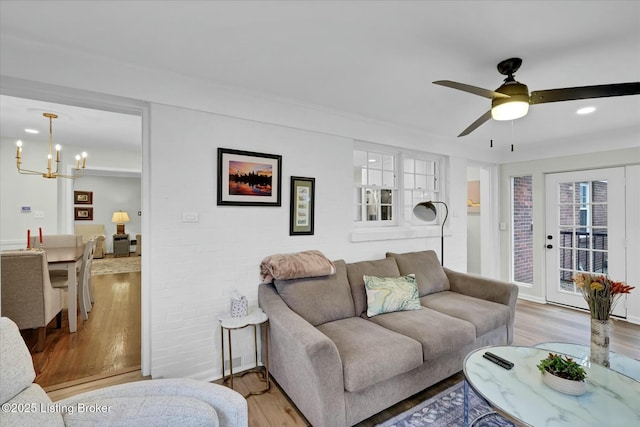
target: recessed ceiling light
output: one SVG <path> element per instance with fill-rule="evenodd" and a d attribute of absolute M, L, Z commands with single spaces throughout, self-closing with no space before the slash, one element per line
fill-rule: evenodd
<path fill-rule="evenodd" d="M 577 114 L 582 115 L 593 113 L 596 109 L 595 107 L 591 106 L 587 107 L 584 107 L 577 110 Z"/>
<path fill-rule="evenodd" d="M 32 134 L 39 134 L 39 131 L 34 129 L 25 129 L 25 132 Z"/>

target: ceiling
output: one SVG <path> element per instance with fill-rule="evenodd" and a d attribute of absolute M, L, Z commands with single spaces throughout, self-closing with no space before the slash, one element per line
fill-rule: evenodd
<path fill-rule="evenodd" d="M 640 95 L 534 105 L 526 117 L 512 122 L 488 122 L 468 136 L 456 139 L 458 134 L 490 108 L 490 100 L 433 84 L 434 80 L 448 79 L 494 90 L 501 85 L 503 78 L 496 70 L 497 62 L 515 56 L 524 59 L 516 80 L 529 85 L 529 91 L 588 85 L 640 81 L 640 2 L 634 1 L 369 1 L 150 1 L 122 2 L 33 1 L 23 2 L 3 1 L 0 5 L 0 36 L 46 43 L 152 69 L 158 69 L 252 93 L 392 123 L 464 144 L 487 147 L 492 138 L 497 146 L 540 144 L 556 141 L 575 142 L 591 134 L 605 135 L 625 129 L 640 138 Z M 102 144 L 140 144 L 140 127 L 132 125 L 131 116 L 112 113 L 96 118 L 81 109 L 70 110 L 69 139 L 73 132 L 86 141 L 95 138 Z M 38 110 L 51 109 L 65 113 L 68 107 L 0 97 L 2 136 L 17 137 L 23 127 L 47 126 Z M 596 112 L 587 116 L 576 115 L 577 108 L 595 105 Z M 66 137 L 62 118 L 54 126 L 54 134 Z"/>

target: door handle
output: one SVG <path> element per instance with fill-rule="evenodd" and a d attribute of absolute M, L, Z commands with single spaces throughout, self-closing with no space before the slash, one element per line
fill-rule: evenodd
<path fill-rule="evenodd" d="M 553 245 L 549 244 L 547 245 L 546 246 L 547 249 L 552 249 L 553 247 Z"/>

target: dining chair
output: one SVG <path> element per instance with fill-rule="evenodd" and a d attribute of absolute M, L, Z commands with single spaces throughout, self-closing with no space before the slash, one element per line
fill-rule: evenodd
<path fill-rule="evenodd" d="M 83 252 L 82 261 L 78 270 L 76 270 L 77 294 L 78 303 L 83 320 L 88 320 L 88 314 L 91 310 L 91 302 L 89 293 L 91 269 L 91 263 L 93 252 L 95 248 L 95 239 L 90 239 L 85 245 Z M 66 271 L 60 270 L 51 270 L 49 273 L 52 286 L 58 289 L 68 289 L 68 276 Z"/>
<path fill-rule="evenodd" d="M 62 312 L 64 300 L 62 291 L 53 287 L 50 280 L 46 252 L 35 250 L 25 250 L 21 251 L 5 251 L 0 254 L 1 285 L 1 307 L 2 315 L 12 319 L 20 329 L 38 329 L 38 339 L 35 351 L 41 352 L 44 348 L 47 326 L 53 318 L 57 316 L 57 328 L 61 327 Z"/>
<path fill-rule="evenodd" d="M 92 263 L 96 250 L 98 242 L 98 238 L 92 238 L 87 241 L 86 245 L 90 248 L 85 247 L 85 251 L 83 255 L 83 260 L 80 273 L 81 285 L 83 288 L 83 292 L 85 300 L 85 305 L 88 312 L 90 312 L 94 301 L 93 294 L 93 290 L 91 274 Z"/>

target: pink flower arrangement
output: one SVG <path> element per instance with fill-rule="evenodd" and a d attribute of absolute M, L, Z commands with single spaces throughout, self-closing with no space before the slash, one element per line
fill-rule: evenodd
<path fill-rule="evenodd" d="M 636 287 L 630 286 L 623 282 L 616 282 L 603 275 L 599 275 L 588 273 L 578 273 L 572 278 L 576 285 L 581 292 L 590 309 L 591 317 L 598 320 L 608 320 L 615 306 L 622 294 L 629 294 L 631 290 Z"/>

